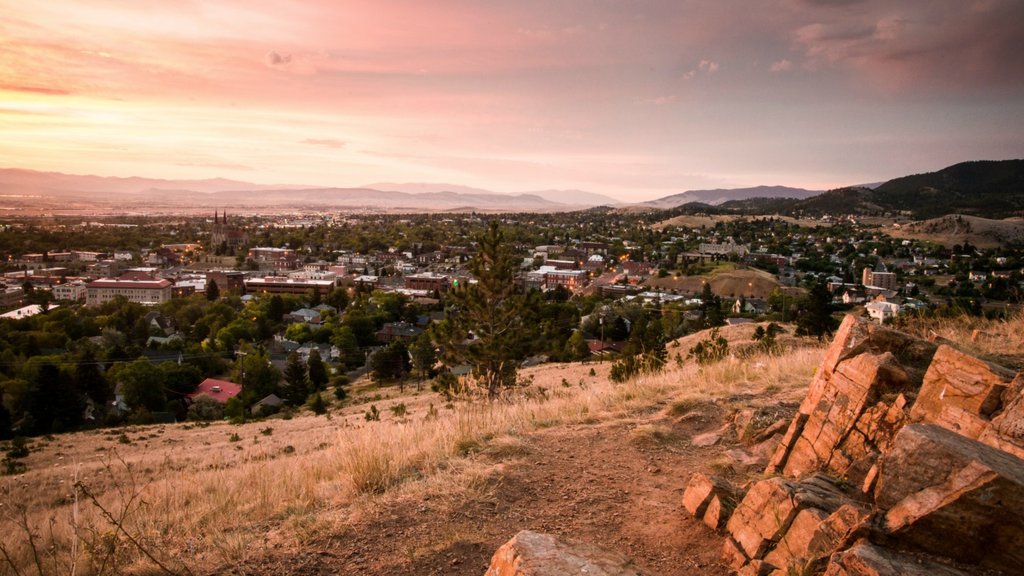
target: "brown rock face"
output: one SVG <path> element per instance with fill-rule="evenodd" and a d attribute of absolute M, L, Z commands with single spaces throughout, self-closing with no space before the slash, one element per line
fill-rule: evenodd
<path fill-rule="evenodd" d="M 642 572 L 632 566 L 632 562 L 626 558 L 592 546 L 565 541 L 550 535 L 527 531 L 521 531 L 499 549 L 494 555 L 485 576 L 560 576 L 582 574 L 597 576 L 642 576 Z"/>
<path fill-rule="evenodd" d="M 880 462 L 880 475 L 875 495 L 876 505 L 885 510 L 884 527 L 893 542 L 903 546 L 989 568 L 1017 573 L 1024 564 L 1024 461 L 1010 454 L 934 425 L 909 425 L 898 434 L 892 449 Z"/>
<path fill-rule="evenodd" d="M 908 421 L 906 394 L 914 393 L 920 385 L 924 372 L 936 349 L 934 344 L 848 316 L 841 326 L 810 386 L 807 394 L 780 445 L 770 460 L 766 472 L 784 474 L 795 479 L 822 469 L 857 484 L 863 483 L 874 462 L 898 429 Z"/>
<path fill-rule="evenodd" d="M 866 542 L 861 542 L 851 548 L 833 556 L 824 576 L 969 576 L 967 573 L 928 559 L 906 556 Z"/>
<path fill-rule="evenodd" d="M 992 418 L 991 422 L 979 438 L 982 442 L 1011 453 L 1020 458 L 1024 458 L 1024 375 L 1018 375 L 1002 393 L 1002 410 Z"/>
<path fill-rule="evenodd" d="M 703 518 L 708 507 L 715 498 L 731 500 L 735 497 L 732 487 L 725 481 L 715 477 L 700 473 L 696 473 L 691 476 L 683 495 L 683 506 L 690 514 L 697 518 Z"/>
<path fill-rule="evenodd" d="M 781 538 L 799 511 L 793 496 L 795 489 L 792 482 L 782 478 L 772 478 L 757 483 L 753 486 L 734 512 L 727 525 L 727 530 L 748 559 L 761 559 L 771 546 Z"/>
<path fill-rule="evenodd" d="M 1002 406 L 1002 395 L 1014 377 L 1014 373 L 1003 368 L 964 354 L 948 346 L 942 345 L 938 349 L 926 374 L 919 395 L 911 411 L 911 416 L 914 421 L 934 423 L 972 438 L 979 438 L 993 415 Z"/>

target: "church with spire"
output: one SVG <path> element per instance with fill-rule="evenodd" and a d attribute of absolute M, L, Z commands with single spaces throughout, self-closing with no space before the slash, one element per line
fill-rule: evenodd
<path fill-rule="evenodd" d="M 222 214 L 215 211 L 213 226 L 211 232 L 211 240 L 210 249 L 216 253 L 221 254 L 232 253 L 248 244 L 248 234 L 243 228 L 229 225 L 226 211 Z"/>

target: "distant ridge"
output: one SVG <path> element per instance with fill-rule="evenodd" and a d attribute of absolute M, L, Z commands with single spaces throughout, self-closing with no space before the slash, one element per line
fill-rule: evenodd
<path fill-rule="evenodd" d="M 782 186 L 758 186 L 754 187 L 729 189 L 692 190 L 641 203 L 641 205 L 662 209 L 669 209 L 690 203 L 701 203 L 716 206 L 730 201 L 745 200 L 756 198 L 782 198 L 803 199 L 815 196 L 824 192 L 819 190 L 812 190 Z"/>
<path fill-rule="evenodd" d="M 721 204 L 721 208 L 744 213 L 776 213 L 794 215 L 857 215 L 887 213 L 897 213 L 919 219 L 937 218 L 949 214 L 959 214 L 991 219 L 998 219 L 1024 215 L 1024 160 L 964 162 L 933 172 L 895 178 L 873 188 L 861 187 L 850 187 L 835 189 L 803 200 L 783 199 L 752 199 L 732 201 Z"/>

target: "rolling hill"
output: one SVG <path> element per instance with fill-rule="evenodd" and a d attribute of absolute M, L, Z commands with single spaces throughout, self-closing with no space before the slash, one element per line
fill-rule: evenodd
<path fill-rule="evenodd" d="M 822 193 L 822 191 L 811 190 L 781 186 L 759 186 L 755 187 L 730 189 L 692 190 L 642 203 L 641 205 L 655 208 L 668 209 L 695 202 L 713 205 L 719 205 L 732 201 L 740 201 L 755 198 L 777 198 L 800 199 L 809 198 Z"/>

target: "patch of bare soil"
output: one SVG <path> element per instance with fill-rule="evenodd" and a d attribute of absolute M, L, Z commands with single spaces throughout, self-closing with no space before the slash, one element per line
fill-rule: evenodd
<path fill-rule="evenodd" d="M 709 471 L 711 462 L 720 461 L 727 444 L 696 449 L 689 441 L 696 434 L 722 430 L 730 416 L 726 409 L 712 402 L 689 407 L 681 417 L 664 410 L 609 422 L 553 427 L 523 436 L 513 455 L 501 459 L 485 449 L 472 457 L 491 468 L 482 486 L 461 496 L 420 494 L 414 497 L 383 497 L 358 514 L 352 514 L 344 529 L 326 538 L 307 543 L 300 549 L 280 549 L 258 554 L 242 565 L 220 567 L 211 573 L 241 575 L 268 574 L 483 575 L 495 550 L 521 529 L 530 529 L 595 544 L 631 557 L 640 569 L 659 575 L 724 575 L 730 572 L 720 559 L 722 538 L 685 513 L 680 500 L 692 471 Z"/>

